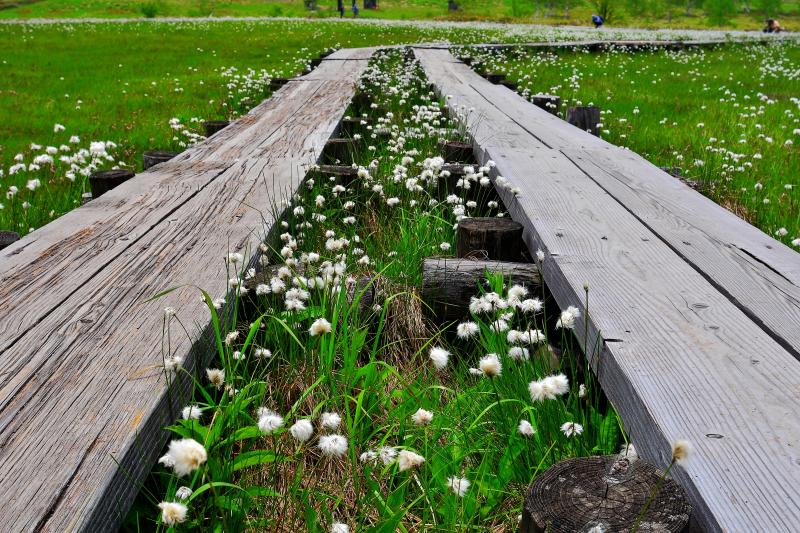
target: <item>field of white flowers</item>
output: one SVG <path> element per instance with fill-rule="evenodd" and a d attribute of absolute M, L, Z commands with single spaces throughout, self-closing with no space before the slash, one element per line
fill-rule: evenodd
<path fill-rule="evenodd" d="M 537 473 L 565 457 L 615 453 L 624 441 L 619 422 L 572 342 L 575 317 L 588 309 L 553 310 L 545 292 L 533 292 L 510 279 L 490 278 L 476 292 L 464 321 L 438 326 L 428 320 L 418 291 L 422 258 L 449 255 L 454 245 L 454 226 L 463 216 L 504 216 L 484 168 L 471 167 L 450 191 L 442 188 L 448 179 L 437 138 L 452 134 L 452 124 L 428 88 L 420 68 L 400 50 L 377 55 L 364 77 L 362 91 L 375 96 L 372 105 L 349 112 L 373 120 L 352 137 L 361 141 L 365 149 L 353 157 L 359 178 L 348 183 L 311 173 L 280 219 L 280 234 L 262 244 L 257 268 L 247 268 L 248 257 L 234 253 L 225 258 L 230 274 L 228 303 L 205 296 L 214 326 L 217 347 L 212 362 L 197 371 L 192 397 L 185 399 L 182 419 L 169 429 L 175 435 L 129 518 L 129 527 L 223 530 L 257 529 L 283 531 L 300 529 L 336 531 L 429 530 L 448 531 L 488 527 L 516 527 L 526 486 Z M 180 359 L 164 352 L 166 373 L 185 372 Z M 166 325 L 181 318 L 180 310 L 166 309 Z M 389 136 L 378 136 L 378 128 L 389 128 Z"/>

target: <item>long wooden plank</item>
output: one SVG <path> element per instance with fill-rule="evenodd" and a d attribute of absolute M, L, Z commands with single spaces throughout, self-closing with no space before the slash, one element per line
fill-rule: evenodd
<path fill-rule="evenodd" d="M 136 482 L 148 472 L 166 436 L 161 429 L 168 418 L 169 399 L 179 406 L 185 401 L 166 388 L 159 351 L 163 306 L 173 306 L 185 324 L 205 324 L 209 317 L 196 288 L 184 287 L 153 303 L 146 300 L 164 289 L 186 285 L 201 286 L 216 295 L 224 295 L 227 277 L 222 259 L 229 251 L 253 250 L 273 218 L 271 207 L 296 189 L 307 165 L 314 163 L 343 115 L 366 61 L 342 80 L 291 82 L 284 89 L 304 95 L 303 106 L 287 106 L 271 128 L 266 128 L 248 155 L 231 165 L 185 201 L 88 276 L 73 282 L 71 293 L 61 297 L 56 308 L 43 314 L 0 354 L 3 365 L 14 364 L 14 370 L 0 386 L 0 495 L 0 518 L 16 530 L 66 531 L 71 530 L 112 530 L 124 516 L 128 504 L 137 491 Z M 176 324 L 171 334 L 173 352 L 188 355 L 184 365 L 191 370 L 197 363 L 191 342 Z M 97 244 L 117 238 L 113 233 L 97 238 Z M 62 253 L 59 244 L 50 245 L 51 253 Z M 64 252 L 62 262 L 72 259 Z M 68 239 L 62 246 L 72 246 Z"/>
<path fill-rule="evenodd" d="M 322 86 L 316 81 L 312 83 L 287 85 L 246 115 L 208 140 L 186 151 L 174 159 L 145 172 L 84 206 L 72 211 L 32 233 L 0 252 L 0 306 L 4 311 L 0 316 L 0 350 L 4 350 L 29 329 L 54 309 L 78 287 L 92 278 L 99 269 L 125 252 L 143 235 L 170 218 L 171 214 L 239 160 L 252 152 L 310 99 Z M 365 61 L 324 63 L 313 72 L 333 72 L 352 79 L 365 66 Z M 11 368 L 1 367 L 0 380 L 14 372 Z"/>
<path fill-rule="evenodd" d="M 747 314 L 796 357 L 800 359 L 800 255 L 656 167 L 631 151 L 619 149 L 611 152 L 564 150 L 562 151 L 592 179 L 708 279 L 719 290 L 727 295 Z"/>
<path fill-rule="evenodd" d="M 670 441 L 687 437 L 697 448 L 690 465 L 673 469 L 673 474 L 686 489 L 695 508 L 694 521 L 708 531 L 791 531 L 800 519 L 800 502 L 793 488 L 800 485 L 800 466 L 797 462 L 797 447 L 800 442 L 800 366 L 793 356 L 665 242 L 556 148 L 547 152 L 535 147 L 538 141 L 531 137 L 532 148 L 491 146 L 475 150 L 483 162 L 491 158 L 496 164 L 495 170 L 521 191 L 517 199 L 506 189 L 499 190 L 513 218 L 526 225 L 525 238 L 530 248 L 547 252 L 542 275 L 560 306 L 582 305 L 585 281 L 590 285 L 589 338 L 576 337 L 590 349 L 598 338 L 603 352 L 592 360 L 606 393 L 618 409 L 626 427 L 644 457 L 663 465 L 669 463 Z M 455 81 L 427 50 L 416 50 L 429 78 L 443 95 L 456 92 Z M 488 105 L 486 99 L 454 97 L 447 103 L 454 112 L 462 105 L 479 109 Z M 523 130 L 515 121 L 507 118 L 503 125 L 510 130 Z M 476 124 L 476 139 L 486 133 Z M 483 90 L 481 82 L 475 79 L 471 86 Z M 583 332 L 583 316 L 575 330 Z"/>

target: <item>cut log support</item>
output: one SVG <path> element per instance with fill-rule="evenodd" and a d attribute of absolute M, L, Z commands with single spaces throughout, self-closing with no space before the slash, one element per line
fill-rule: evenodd
<path fill-rule="evenodd" d="M 448 0 L 448 10 L 451 11 L 458 11 L 460 10 L 459 6 L 457 2 L 453 0 Z"/>
<path fill-rule="evenodd" d="M 326 144 L 322 156 L 322 163 L 334 165 L 342 163 L 347 164 L 352 163 L 357 156 L 360 148 L 360 143 L 352 139 L 340 139 L 330 139 Z"/>
<path fill-rule="evenodd" d="M 85 205 L 93 199 L 92 193 L 90 192 L 86 192 L 82 194 L 81 199 L 81 205 Z"/>
<path fill-rule="evenodd" d="M 114 169 L 110 170 L 103 170 L 92 173 L 89 178 L 89 182 L 92 190 L 92 197 L 97 198 L 114 188 L 135 176 L 135 172 L 125 169 Z"/>
<path fill-rule="evenodd" d="M 504 79 L 499 82 L 499 85 L 501 85 L 513 91 L 517 91 L 517 84 L 510 80 Z"/>
<path fill-rule="evenodd" d="M 228 126 L 230 122 L 226 120 L 213 120 L 203 122 L 206 134 L 206 137 L 210 137 Z"/>
<path fill-rule="evenodd" d="M 451 163 L 459 162 L 464 163 L 470 163 L 475 161 L 472 144 L 458 141 L 440 139 L 438 142 L 444 152 L 443 156 L 446 162 Z"/>
<path fill-rule="evenodd" d="M 18 233 L 11 231 L 0 231 L 0 251 L 20 239 L 20 235 Z"/>
<path fill-rule="evenodd" d="M 318 67 L 321 63 L 322 62 L 322 58 L 315 58 L 310 61 L 310 65 L 312 69 Z"/>
<path fill-rule="evenodd" d="M 536 264 L 450 258 L 425 258 L 423 262 L 423 274 L 422 299 L 439 322 L 447 322 L 460 319 L 469 314 L 469 305 L 471 297 L 478 296 L 481 288 L 485 288 L 486 274 L 501 274 L 512 283 L 525 286 L 533 293 L 537 292 L 541 284 L 539 269 Z"/>
<path fill-rule="evenodd" d="M 289 78 L 280 77 L 276 78 L 272 78 L 269 83 L 269 87 L 273 92 L 278 90 L 289 82 Z"/>
<path fill-rule="evenodd" d="M 505 79 L 505 75 L 501 73 L 493 72 L 487 72 L 483 75 L 489 82 L 496 85 L 501 83 Z"/>
<path fill-rule="evenodd" d="M 320 165 L 318 169 L 311 174 L 314 178 L 328 181 L 332 179 L 336 184 L 348 187 L 357 177 L 357 169 L 355 169 L 351 166 L 343 165 Z"/>
<path fill-rule="evenodd" d="M 688 531 L 691 508 L 682 489 L 674 480 L 667 478 L 660 484 L 662 473 L 654 466 L 641 460 L 631 462 L 623 456 L 612 455 L 569 459 L 555 465 L 534 480 L 527 491 L 519 533 L 572 533 L 582 531 L 629 531 L 633 527 L 653 492 L 656 494 L 638 525 L 640 530 L 676 533 Z"/>
<path fill-rule="evenodd" d="M 598 125 L 601 121 L 600 109 L 595 106 L 569 107 L 567 121 L 571 124 L 594 135 L 599 136 L 599 130 Z"/>
<path fill-rule="evenodd" d="M 340 124 L 340 135 L 347 137 L 351 137 L 355 134 L 364 134 L 367 126 L 371 124 L 371 119 L 364 117 L 347 117 L 342 120 Z"/>
<path fill-rule="evenodd" d="M 476 217 L 474 218 L 465 218 L 458 222 L 456 253 L 459 258 L 471 257 L 481 259 L 505 261 L 519 261 L 521 257 L 523 240 L 522 241 L 523 225 L 509 218 L 503 217 Z"/>
<path fill-rule="evenodd" d="M 143 164 L 143 170 L 146 170 L 158 164 L 169 160 L 178 155 L 178 152 L 164 151 L 145 151 L 142 158 Z"/>
<path fill-rule="evenodd" d="M 536 106 L 552 114 L 557 116 L 560 112 L 561 100 L 559 96 L 546 94 L 537 94 L 532 97 L 532 103 Z"/>

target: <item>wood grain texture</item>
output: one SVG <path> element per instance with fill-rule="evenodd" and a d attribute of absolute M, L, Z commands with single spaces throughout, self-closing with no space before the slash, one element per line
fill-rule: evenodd
<path fill-rule="evenodd" d="M 274 207 L 296 189 L 308 166 L 314 163 L 341 119 L 366 60 L 341 80 L 290 82 L 265 103 L 206 142 L 136 178 L 86 206 L 33 233 L 0 256 L 3 306 L 14 305 L 14 313 L 4 313 L 0 410 L 0 519 L 13 531 L 111 531 L 120 522 L 167 436 L 162 429 L 176 409 L 187 403 L 186 382 L 167 387 L 161 364 L 162 308 L 171 305 L 190 329 L 205 329 L 209 315 L 196 287 L 204 287 L 214 296 L 225 295 L 227 277 L 223 257 L 230 251 L 253 251 L 274 219 Z M 171 332 L 173 353 L 184 354 L 188 371 L 201 370 L 206 351 L 203 336 L 194 344 L 175 322 Z M 182 287 L 159 300 L 147 302 L 151 296 L 171 287 Z"/>
<path fill-rule="evenodd" d="M 627 430 L 645 458 L 658 465 L 669 464 L 671 441 L 682 437 L 693 442 L 696 450 L 689 466 L 673 468 L 673 475 L 686 490 L 695 510 L 693 517 L 699 527 L 709 531 L 792 531 L 800 519 L 800 501 L 794 488 L 800 485 L 800 419 L 800 365 L 792 355 L 684 257 L 676 253 L 654 229 L 649 227 L 557 149 L 541 150 L 541 142 L 550 140 L 543 131 L 524 145 L 519 104 L 508 90 L 512 103 L 504 120 L 487 128 L 505 128 L 520 142 L 512 147 L 492 142 L 475 148 L 481 162 L 496 161 L 495 171 L 521 190 L 517 198 L 507 189 L 497 188 L 512 217 L 526 227 L 524 237 L 531 250 L 542 249 L 546 255 L 542 276 L 561 307 L 582 305 L 585 281 L 590 285 L 589 338 L 577 335 L 579 342 L 592 348 L 597 338 L 602 349 L 591 358 L 607 395 L 619 411 Z M 416 50 L 429 77 L 443 94 L 461 93 L 447 102 L 455 113 L 462 107 L 502 109 L 506 101 L 488 97 L 499 88 L 483 80 L 471 80 L 472 93 L 452 86 L 460 82 L 449 75 L 450 63 L 438 63 L 441 51 Z M 475 140 L 488 136 L 488 129 L 477 123 Z M 575 331 L 583 331 L 585 317 L 580 318 Z M 547 114 L 529 104 L 538 114 Z"/>

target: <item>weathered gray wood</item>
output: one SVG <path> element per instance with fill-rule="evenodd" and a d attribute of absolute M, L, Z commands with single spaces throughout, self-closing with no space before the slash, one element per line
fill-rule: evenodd
<path fill-rule="evenodd" d="M 339 121 L 354 90 L 358 72 L 340 81 L 291 82 L 259 109 L 271 118 L 251 114 L 229 127 L 247 140 L 247 145 L 224 131 L 214 138 L 80 208 L 75 216 L 34 232 L 0 254 L 0 301 L 11 303 L 19 311 L 3 315 L 1 365 L 4 377 L 0 388 L 0 520 L 20 530 L 62 531 L 80 529 L 109 531 L 119 523 L 166 437 L 161 429 L 168 420 L 168 396 L 159 351 L 163 306 L 173 306 L 185 324 L 207 324 L 208 313 L 193 286 L 202 286 L 218 297 L 226 293 L 225 253 L 255 249 L 275 213 L 273 207 L 297 187 L 306 167 L 314 162 Z M 186 355 L 185 366 L 191 371 L 197 363 L 190 341 L 176 328 L 172 335 L 174 352 Z M 14 288 L 28 289 L 41 296 L 15 304 Z M 166 288 L 184 286 L 154 303 L 146 300 Z M 183 404 L 177 387 L 171 393 L 176 408 Z M 220 149 L 227 146 L 241 157 L 238 162 Z M 193 159 L 204 153 L 206 163 Z"/>
<path fill-rule="evenodd" d="M 134 177 L 135 173 L 133 171 L 124 169 L 113 169 L 109 170 L 102 170 L 92 173 L 89 177 L 89 181 L 93 198 L 97 198 L 125 182 Z"/>
<path fill-rule="evenodd" d="M 361 143 L 351 138 L 336 138 L 330 140 L 325 144 L 322 156 L 322 162 L 329 165 L 345 165 L 352 164 L 357 157 L 361 149 Z"/>
<path fill-rule="evenodd" d="M 471 298 L 478 295 L 481 288 L 485 289 L 486 274 L 500 274 L 514 284 L 522 285 L 528 288 L 532 294 L 536 294 L 541 285 L 541 278 L 538 268 L 535 264 L 499 261 L 451 258 L 425 258 L 422 265 L 423 281 L 421 294 L 424 302 L 435 317 L 441 322 L 449 322 L 469 315 L 469 304 Z"/>
<path fill-rule="evenodd" d="M 580 106 L 576 107 L 572 107 L 568 109 L 567 120 L 570 124 L 584 131 L 590 132 L 594 135 L 599 135 L 599 130 L 598 126 L 601 122 L 600 108 L 594 106 Z"/>
<path fill-rule="evenodd" d="M 731 296 L 666 243 L 656 228 L 649 226 L 557 149 L 542 149 L 540 145 L 568 149 L 568 135 L 556 127 L 548 137 L 547 114 L 528 103 L 526 111 L 515 94 L 506 90 L 506 99 L 496 98 L 498 88 L 476 75 L 459 72 L 458 79 L 449 74 L 457 67 L 444 51 L 418 49 L 414 51 L 440 94 L 454 94 L 447 104 L 455 115 L 462 106 L 498 118 L 491 124 L 461 116 L 471 127 L 480 161 L 495 160 L 495 171 L 520 190 L 516 197 L 506 188 L 497 188 L 512 217 L 526 226 L 524 236 L 530 250 L 544 250 L 543 278 L 561 307 L 582 306 L 585 282 L 589 287 L 588 335 L 575 336 L 587 348 L 600 381 L 642 455 L 656 464 L 668 464 L 671 440 L 685 438 L 693 442 L 696 450 L 688 467 L 675 467 L 671 473 L 687 491 L 698 526 L 710 531 L 791 531 L 800 520 L 800 504 L 792 487 L 800 486 L 800 466 L 797 462 L 797 444 L 800 440 L 800 364 L 762 323 L 755 322 Z M 504 127 L 514 144 L 500 142 L 490 134 Z M 757 279 L 760 270 L 751 265 L 735 267 L 727 262 L 732 271 L 745 267 Z M 598 153 L 617 149 L 597 139 Z M 742 230 L 720 221 L 726 228 L 717 234 Z M 576 331 L 583 331 L 585 314 L 577 322 Z M 785 277 L 790 281 L 793 269 L 787 266 Z M 534 117 L 537 123 L 531 127 L 527 117 Z"/>
<path fill-rule="evenodd" d="M 472 144 L 460 141 L 439 139 L 438 143 L 443 152 L 443 157 L 446 162 L 451 163 L 459 162 L 468 163 L 475 160 L 473 153 Z"/>
<path fill-rule="evenodd" d="M 143 170 L 147 170 L 156 165 L 169 160 L 177 156 L 179 152 L 163 151 L 145 151 L 142 156 L 143 166 Z"/>
<path fill-rule="evenodd" d="M 506 261 L 520 261 L 523 243 L 522 238 L 523 226 L 507 217 L 476 217 L 474 218 L 463 218 L 458 223 L 456 233 L 456 254 L 459 258 L 474 257 L 472 258 Z"/>
<path fill-rule="evenodd" d="M 638 523 L 640 531 L 657 531 L 665 533 L 682 533 L 688 531 L 691 508 L 680 485 L 670 478 L 661 481 L 662 472 L 652 465 L 640 460 L 632 462 L 625 457 L 611 455 L 573 458 L 554 465 L 534 480 L 527 491 L 519 533 L 570 533 L 591 531 L 593 527 L 603 532 L 629 531 Z M 648 502 L 647 512 L 640 516 Z"/>

